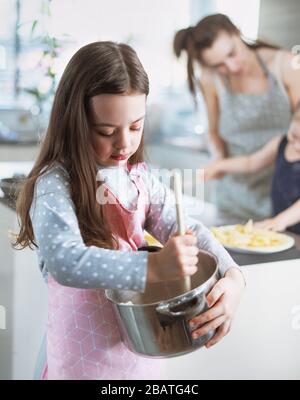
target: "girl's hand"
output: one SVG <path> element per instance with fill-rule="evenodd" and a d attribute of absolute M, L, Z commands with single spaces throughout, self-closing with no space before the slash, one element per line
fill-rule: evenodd
<path fill-rule="evenodd" d="M 286 230 L 287 226 L 286 221 L 285 223 L 284 218 L 282 218 L 279 216 L 273 218 L 264 220 L 263 221 L 255 222 L 254 227 L 259 229 L 263 229 L 281 232 Z"/>
<path fill-rule="evenodd" d="M 226 273 L 224 278 L 220 279 L 215 285 L 211 291 L 207 296 L 207 300 L 209 309 L 203 313 L 190 320 L 190 326 L 193 332 L 192 334 L 194 338 L 196 338 L 208 333 L 211 330 L 216 330 L 215 335 L 209 340 L 205 346 L 208 348 L 214 345 L 222 339 L 230 330 L 231 324 L 241 298 L 245 286 L 245 282 L 242 273 L 236 268 L 230 268 Z"/>
<path fill-rule="evenodd" d="M 204 180 L 206 181 L 214 179 L 221 179 L 225 174 L 222 170 L 222 160 L 217 160 L 208 165 L 204 167 Z"/>
<path fill-rule="evenodd" d="M 188 231 L 184 236 L 173 236 L 159 252 L 155 253 L 149 253 L 148 260 L 148 269 L 147 282 L 156 282 L 180 279 L 186 276 L 190 276 L 197 272 L 198 254 L 199 250 L 197 246 L 197 239 L 191 231 Z"/>

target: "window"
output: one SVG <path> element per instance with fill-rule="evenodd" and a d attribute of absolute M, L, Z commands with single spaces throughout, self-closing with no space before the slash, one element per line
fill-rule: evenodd
<path fill-rule="evenodd" d="M 240 28 L 242 32 L 247 38 L 252 39 L 256 39 L 258 35 L 259 17 L 260 4 L 260 0 L 252 0 L 248 2 L 235 0 L 216 0 L 216 5 L 215 5 L 217 12 L 219 12 L 228 15 L 236 25 Z"/>
<path fill-rule="evenodd" d="M 89 42 L 97 40 L 111 40 L 127 42 L 135 48 L 150 77 L 151 87 L 151 96 L 158 92 L 160 87 L 176 82 L 180 68 L 172 53 L 172 41 L 174 33 L 178 28 L 188 26 L 190 22 L 190 0 L 132 0 L 128 1 L 114 0 L 52 0 L 50 4 L 51 14 L 50 18 L 41 14 L 41 8 L 46 0 L 1 0 L 0 52 L 0 104 L 12 103 L 14 99 L 14 90 L 17 83 L 21 88 L 33 86 L 42 78 L 43 70 L 36 65 L 39 58 L 41 49 L 30 40 L 30 30 L 34 19 L 38 18 L 42 25 L 51 35 L 60 38 L 67 34 L 66 39 L 66 45 L 57 63 L 57 70 L 60 75 L 69 59 L 79 47 Z M 19 4 L 19 17 L 21 24 L 18 31 L 20 43 L 20 50 L 19 59 L 16 58 L 16 38 L 15 29 L 17 13 L 16 4 Z M 22 93 L 18 101 L 27 104 L 28 98 Z M 181 79 L 186 79 L 184 74 Z"/>
<path fill-rule="evenodd" d="M 15 15 L 16 15 L 14 2 L 10 0 L 1 0 L 0 5 L 1 22 L 0 27 L 0 104 L 3 103 L 12 102 L 14 90 L 15 68 L 14 62 L 15 44 L 14 30 L 15 26 Z"/>

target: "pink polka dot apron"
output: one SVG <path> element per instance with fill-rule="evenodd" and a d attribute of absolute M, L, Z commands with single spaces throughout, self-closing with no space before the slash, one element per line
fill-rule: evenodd
<path fill-rule="evenodd" d="M 48 281 L 49 299 L 49 308 L 47 336 L 47 374 L 44 374 L 44 378 L 53 379 L 93 379 L 97 380 L 132 379 L 164 379 L 164 361 L 157 359 L 149 359 L 141 357 L 129 351 L 121 341 L 114 312 L 111 303 L 107 300 L 104 289 L 78 289 L 60 285 L 49 275 Z M 146 214 L 149 202 L 146 188 L 139 174 L 140 169 L 146 168 L 143 163 L 131 167 L 131 177 L 136 186 L 139 193 L 137 203 L 133 211 L 126 209 L 106 186 L 106 195 L 116 204 L 104 204 L 104 214 L 106 219 L 119 242 L 119 249 L 125 251 L 135 251 L 140 247 L 145 245 L 143 229 Z"/>

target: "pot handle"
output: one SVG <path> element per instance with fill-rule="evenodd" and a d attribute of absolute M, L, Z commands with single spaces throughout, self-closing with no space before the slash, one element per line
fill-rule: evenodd
<path fill-rule="evenodd" d="M 207 305 L 206 297 L 204 293 L 193 294 L 185 297 L 181 299 L 173 302 L 169 302 L 161 303 L 156 307 L 156 311 L 164 316 L 169 318 L 179 320 L 177 319 L 183 320 L 182 319 L 186 320 L 190 319 L 199 314 L 203 312 L 208 308 Z M 173 311 L 180 306 L 185 306 L 186 304 L 187 308 L 180 311 Z M 195 303 L 189 306 L 188 307 L 188 303 Z"/>

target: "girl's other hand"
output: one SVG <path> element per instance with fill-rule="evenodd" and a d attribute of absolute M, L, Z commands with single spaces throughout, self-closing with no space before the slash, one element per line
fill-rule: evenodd
<path fill-rule="evenodd" d="M 207 181 L 214 179 L 221 179 L 225 174 L 222 170 L 221 166 L 222 164 L 222 160 L 217 160 L 208 165 L 204 167 L 204 180 Z"/>
<path fill-rule="evenodd" d="M 236 268 L 230 268 L 226 273 L 224 278 L 220 279 L 215 285 L 211 291 L 207 296 L 207 301 L 209 309 L 205 312 L 193 318 L 189 322 L 193 337 L 196 338 L 206 334 L 211 330 L 215 330 L 215 335 L 209 340 L 205 346 L 208 348 L 214 345 L 218 342 L 228 333 L 229 333 L 233 318 L 241 299 L 245 286 L 244 278 L 241 272 Z"/>
<path fill-rule="evenodd" d="M 270 219 L 262 220 L 264 221 L 255 222 L 254 227 L 260 229 L 264 229 L 273 231 L 282 232 L 286 230 L 287 226 L 283 218 L 280 218 L 279 216 Z"/>
<path fill-rule="evenodd" d="M 191 230 L 186 233 L 187 234 L 181 236 L 177 235 L 170 238 L 164 247 L 158 253 L 149 253 L 148 260 L 148 269 L 147 282 L 155 282 L 181 279 L 186 276 L 190 276 L 197 272 L 198 254 L 199 250 L 197 244 L 197 239 Z"/>

